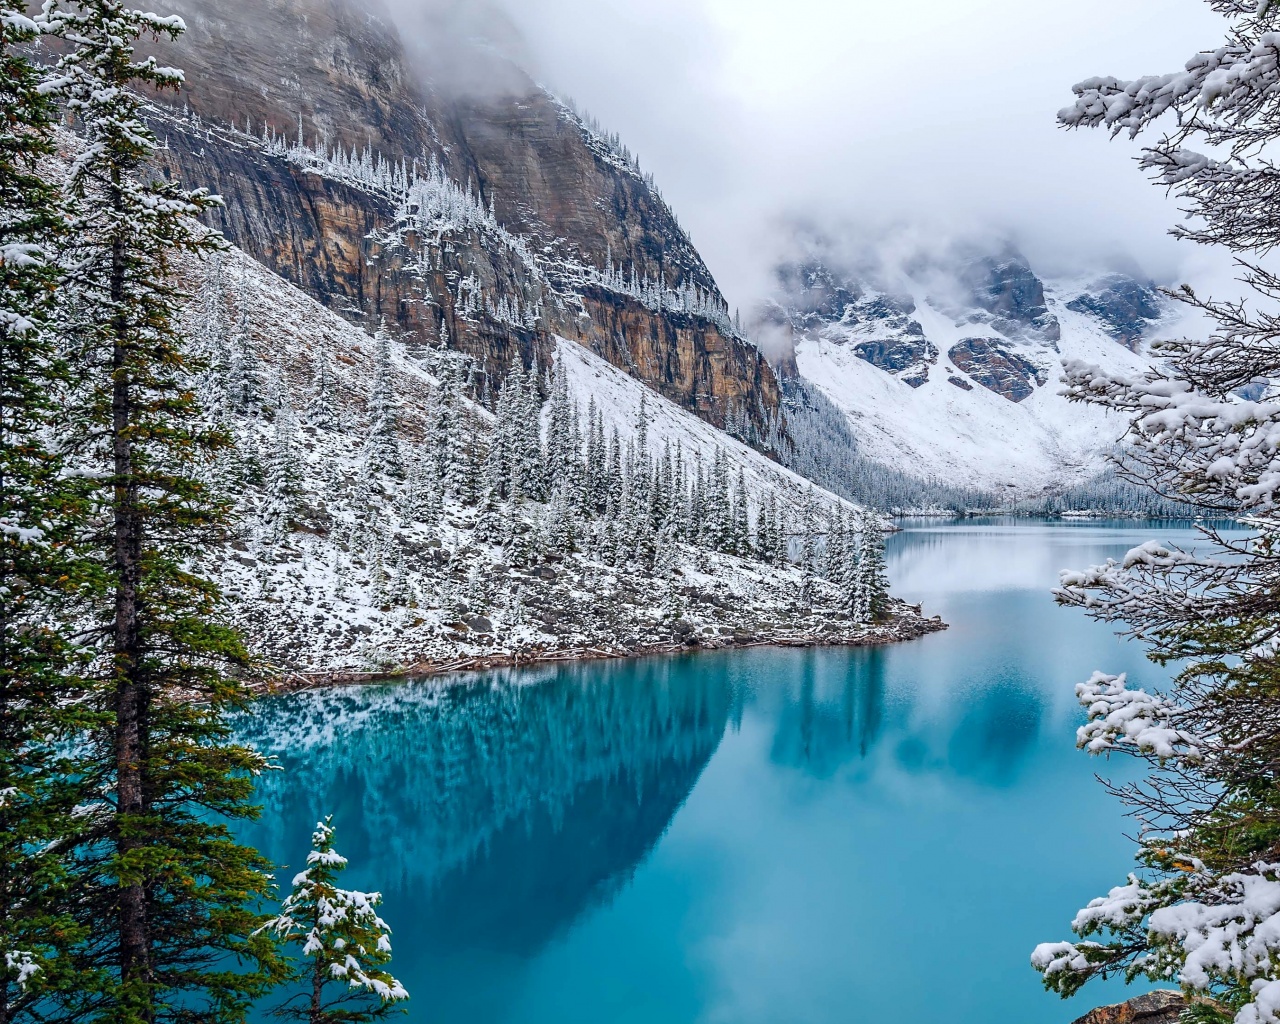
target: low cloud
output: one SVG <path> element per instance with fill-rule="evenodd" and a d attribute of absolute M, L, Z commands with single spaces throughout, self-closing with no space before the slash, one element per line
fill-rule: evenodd
<path fill-rule="evenodd" d="M 1164 234 L 1178 216 L 1175 203 L 1145 181 L 1132 162 L 1138 147 L 1094 132 L 1066 133 L 1056 126 L 1055 112 L 1071 100 L 1070 84 L 1098 72 L 1126 76 L 1177 69 L 1193 52 L 1219 43 L 1225 23 L 1204 4 L 1163 0 L 1083 0 L 1071 5 L 1026 4 L 1025 0 L 885 4 L 878 0 L 496 0 L 502 18 L 478 0 L 391 0 L 408 37 L 427 49 L 446 32 L 466 32 L 516 60 L 545 86 L 576 99 L 639 153 L 717 276 L 731 304 L 749 308 L 772 288 L 771 268 L 795 241 L 789 234 L 796 223 L 815 224 L 851 253 L 906 236 L 916 249 L 940 249 L 956 239 L 1011 239 L 1047 274 L 1127 265 L 1163 282 L 1193 277 L 1204 257 Z M 475 88 L 492 86 L 493 68 L 472 66 Z"/>

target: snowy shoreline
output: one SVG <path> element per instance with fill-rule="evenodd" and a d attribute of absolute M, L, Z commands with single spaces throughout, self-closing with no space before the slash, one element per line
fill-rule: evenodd
<path fill-rule="evenodd" d="M 868 647 L 910 642 L 950 628 L 939 616 L 925 617 L 920 607 L 895 601 L 894 615 L 888 621 L 870 626 L 863 625 L 842 635 L 825 632 L 776 632 L 769 634 L 695 638 L 684 642 L 674 641 L 646 644 L 582 647 L 550 647 L 515 651 L 499 651 L 450 659 L 429 659 L 375 671 L 359 672 L 346 670 L 281 673 L 249 685 L 253 696 L 269 696 L 346 685 L 368 685 L 401 680 L 444 676 L 491 669 L 543 665 L 551 663 L 633 659 L 675 654 L 758 648 Z"/>

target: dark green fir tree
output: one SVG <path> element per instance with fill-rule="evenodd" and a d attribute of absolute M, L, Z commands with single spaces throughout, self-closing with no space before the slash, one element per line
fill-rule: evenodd
<path fill-rule="evenodd" d="M 81 143 L 67 184 L 72 210 L 63 284 L 74 315 L 62 326 L 80 379 L 71 399 L 70 458 L 89 478 L 97 531 L 88 536 L 100 564 L 101 592 L 81 627 L 97 648 L 89 679 L 90 693 L 109 720 L 97 733 L 94 781 L 100 796 L 87 812 L 95 827 L 81 870 L 89 889 L 82 910 L 95 929 L 87 954 L 107 968 L 85 1020 L 129 1024 L 175 1021 L 232 1022 L 245 1020 L 249 1005 L 276 977 L 280 960 L 253 907 L 272 890 L 265 860 L 235 840 L 229 823 L 252 815 L 253 776 L 267 767 L 261 755 L 231 742 L 225 715 L 245 702 L 239 673 L 249 662 L 241 640 L 226 623 L 220 591 L 195 570 L 202 552 L 226 530 L 228 507 L 202 483 L 203 470 L 229 442 L 225 434 L 205 426 L 194 397 L 201 367 L 176 332 L 176 261 L 226 244 L 196 221 L 214 200 L 147 173 L 157 143 L 143 116 L 142 90 L 178 89 L 182 74 L 134 53 L 139 37 L 175 37 L 184 29 L 180 19 L 139 12 L 120 0 L 51 0 L 48 27 L 63 39 L 56 79 Z"/>
<path fill-rule="evenodd" d="M 0 1024 L 35 1018 L 55 1005 L 59 996 L 92 979 L 88 968 L 71 957 L 84 934 L 73 913 L 78 896 L 74 874 L 67 869 L 84 822 L 71 813 L 83 795 L 83 767 L 74 756 L 74 740 L 97 722 L 92 709 L 81 700 L 80 651 L 69 639 L 78 596 L 95 577 L 92 562 L 80 559 L 75 539 L 88 510 L 55 445 L 56 419 L 71 378 L 56 338 L 56 250 L 64 234 L 61 193 L 40 175 L 41 163 L 52 156 L 56 109 L 42 87 L 45 75 L 26 56 L 41 27 L 23 14 L 23 5 L 0 4 L 0 418 Z"/>

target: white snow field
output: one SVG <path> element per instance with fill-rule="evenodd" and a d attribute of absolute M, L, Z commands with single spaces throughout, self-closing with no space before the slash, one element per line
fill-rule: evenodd
<path fill-rule="evenodd" d="M 800 373 L 846 414 L 865 456 L 919 476 L 951 485 L 1030 494 L 1088 479 L 1103 470 L 1105 457 L 1125 431 L 1124 421 L 1090 406 L 1068 403 L 1060 393 L 1063 363 L 1075 358 L 1127 373 L 1143 373 L 1151 362 L 1113 339 L 1094 316 L 1065 308 L 1080 289 L 1046 283 L 1045 296 L 1048 309 L 1062 326 L 1058 345 L 1009 336 L 991 324 L 962 323 L 938 310 L 923 291 L 913 295 L 916 319 L 940 354 L 927 382 L 916 388 L 858 356 L 853 346 L 867 335 L 864 327 L 846 330 L 838 323 L 797 341 L 796 358 Z M 1019 403 L 980 385 L 952 362 L 947 353 L 955 343 L 977 336 L 1006 340 L 1010 348 L 1044 371 L 1047 381 Z M 967 383 L 970 391 L 953 383 L 953 379 Z"/>

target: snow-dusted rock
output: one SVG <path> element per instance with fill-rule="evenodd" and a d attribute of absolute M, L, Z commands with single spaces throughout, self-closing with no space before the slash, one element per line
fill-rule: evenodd
<path fill-rule="evenodd" d="M 807 263 L 789 264 L 779 271 L 780 295 L 762 314 L 763 325 L 784 332 L 793 347 L 778 363 L 780 372 L 795 374 L 823 392 L 846 415 L 864 457 L 945 484 L 1027 496 L 1081 482 L 1098 475 L 1126 424 L 1094 408 L 1069 404 L 1060 393 L 1064 364 L 1074 358 L 1137 375 L 1149 367 L 1148 343 L 1156 334 L 1174 329 L 1174 309 L 1151 285 L 1116 273 L 1073 280 L 1043 279 L 1013 250 L 994 257 L 952 252 L 906 261 L 905 269 L 837 271 L 819 246 Z"/>

